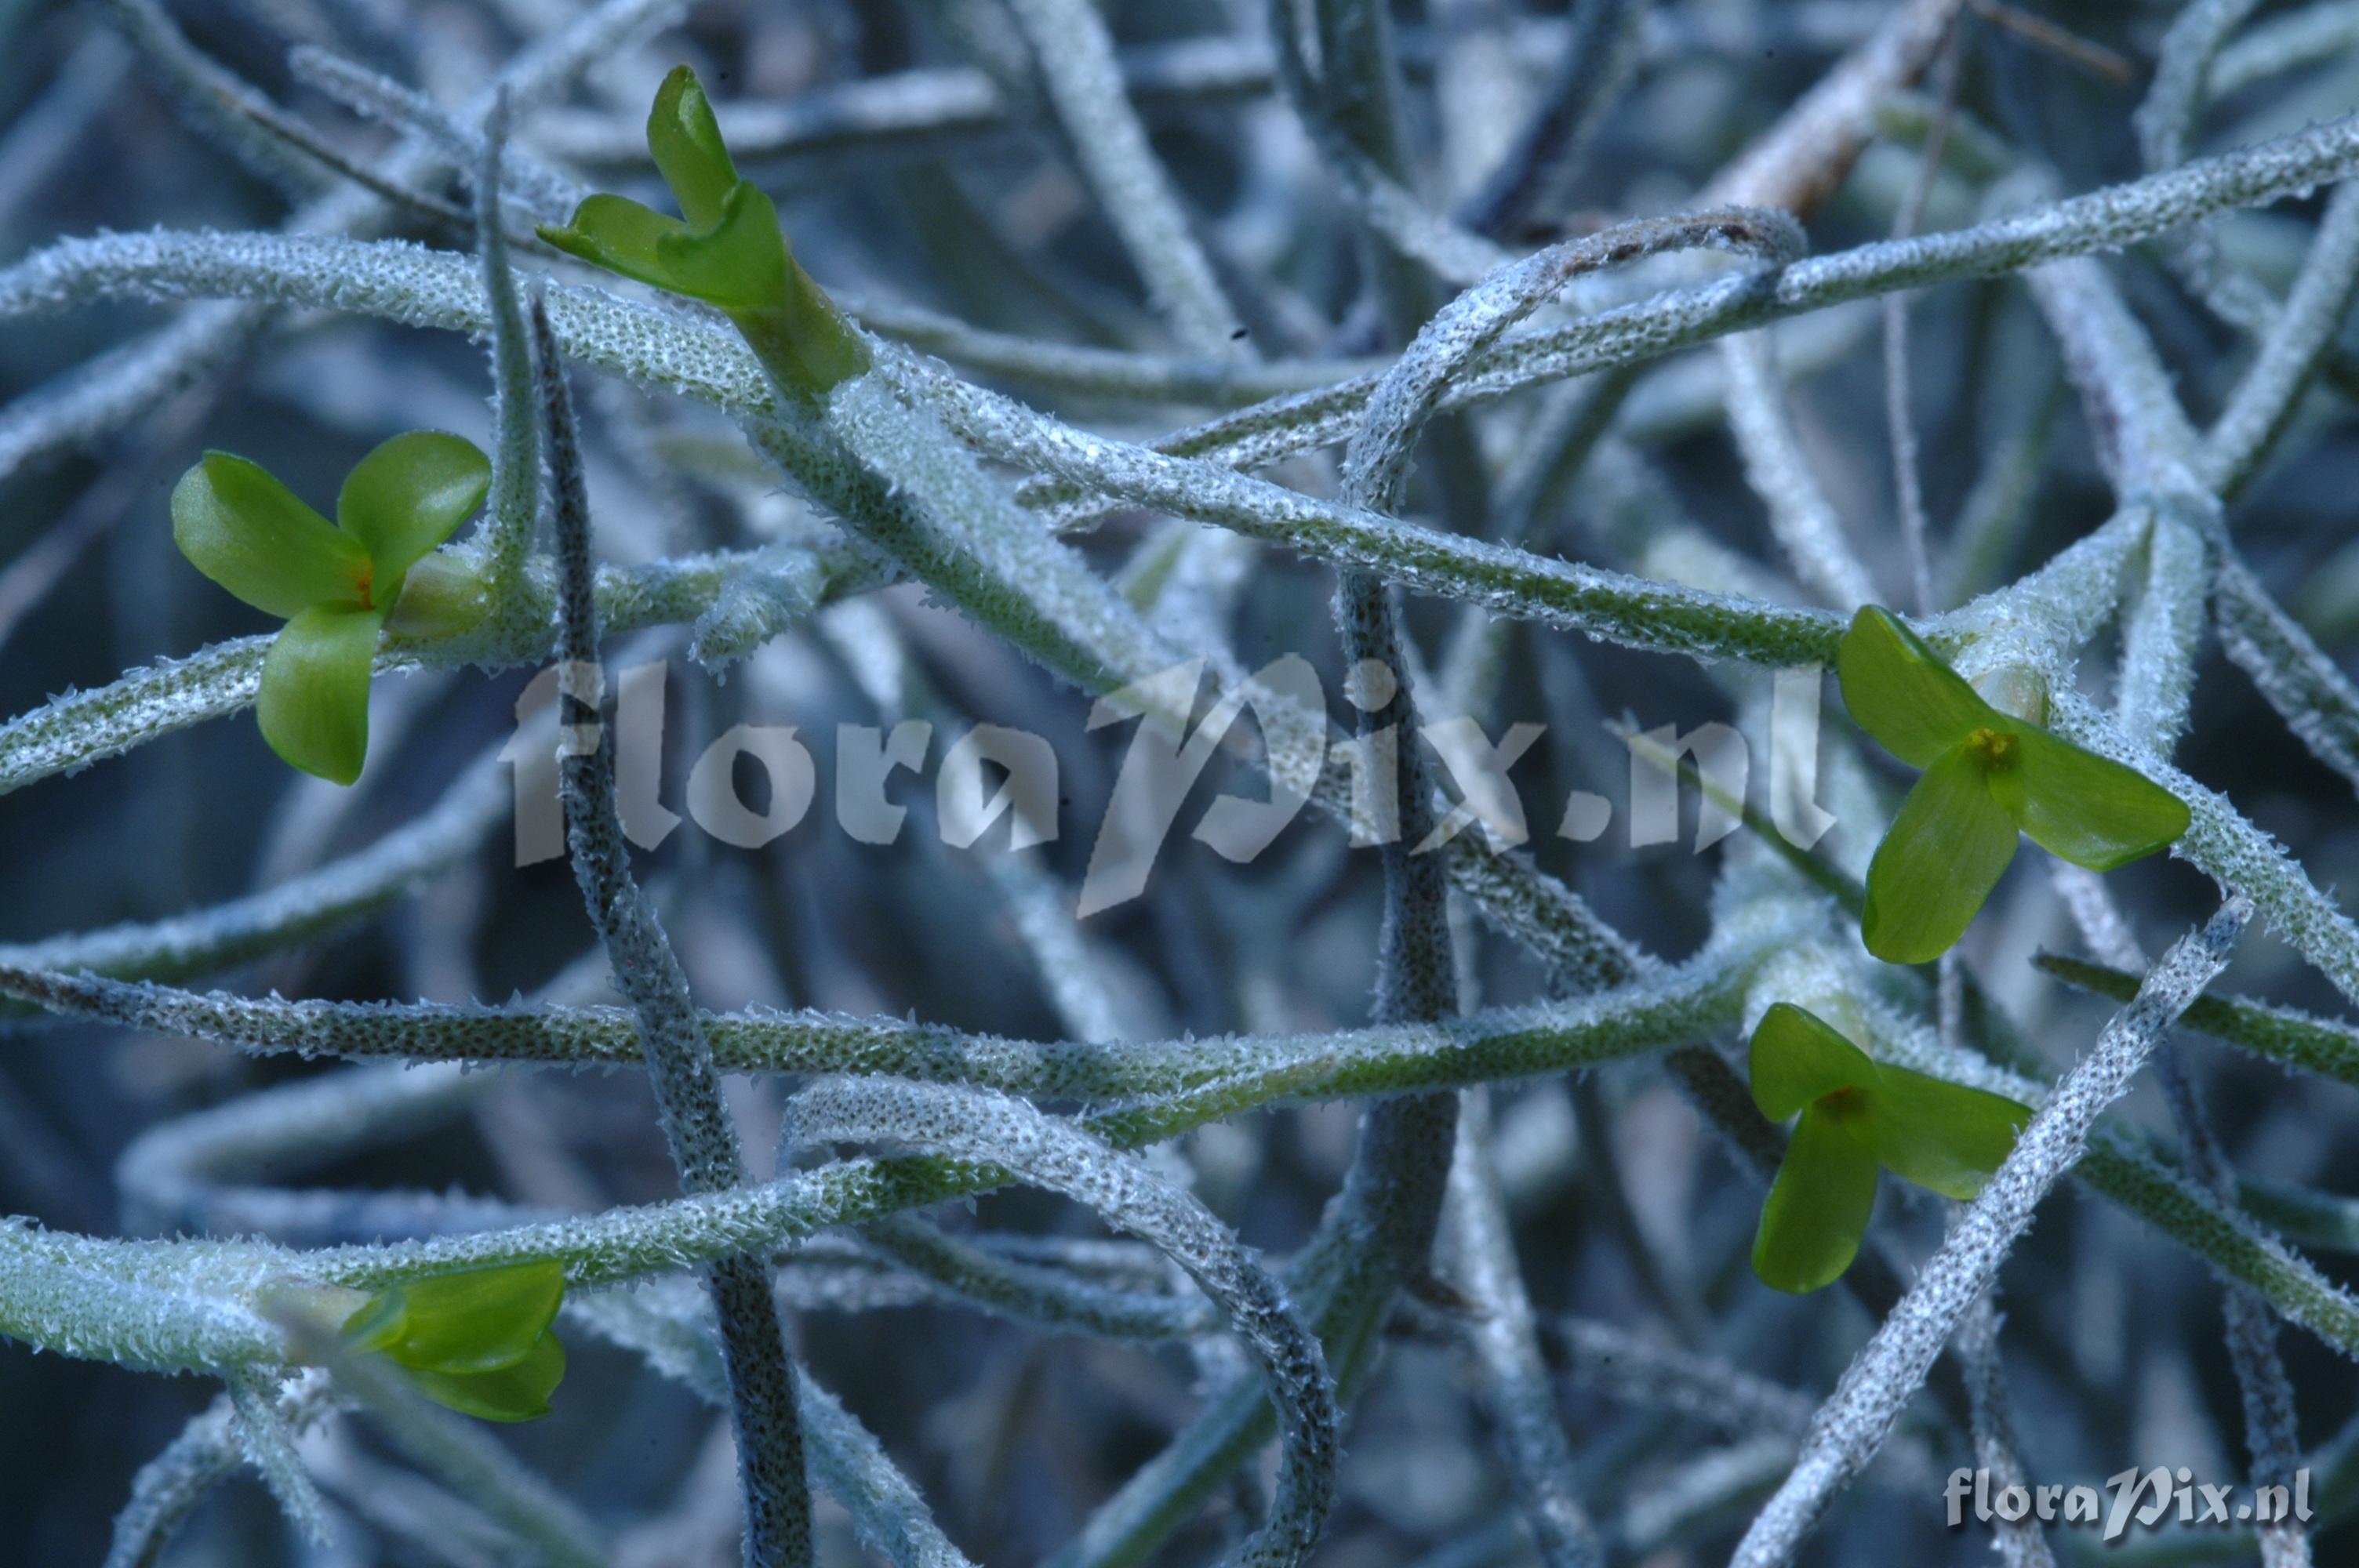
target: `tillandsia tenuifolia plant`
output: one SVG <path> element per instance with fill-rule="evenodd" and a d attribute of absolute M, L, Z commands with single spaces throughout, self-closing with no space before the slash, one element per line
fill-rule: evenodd
<path fill-rule="evenodd" d="M 2088 752 L 1989 703 L 1898 618 L 1878 606 L 1858 611 L 1839 646 L 1838 671 L 1843 699 L 1854 719 L 1895 757 L 1924 771 L 1881 841 L 1868 869 L 1862 935 L 1868 951 L 1891 963 L 1921 963 L 1939 957 L 1962 937 L 2016 854 L 2019 833 L 2068 862 L 2093 871 L 2108 871 L 2168 847 L 2187 831 L 2190 818 L 2187 804 L 2132 769 Z"/>
<path fill-rule="evenodd" d="M 1752 1035 L 1748 1054 L 1752 1094 L 1758 1109 L 1774 1122 L 1799 1117 L 1762 1212 L 1752 1254 L 1753 1270 L 1767 1285 L 1793 1293 L 1813 1292 L 1837 1281 L 1854 1260 L 1866 1230 L 1882 1170 L 1954 1199 L 1972 1200 L 2011 1149 L 2031 1109 L 1999 1095 L 1951 1083 L 1873 1058 L 1818 1014 L 1780 1001 L 1767 1009 Z"/>
<path fill-rule="evenodd" d="M 297 1563 L 447 1558 L 582 1567 L 716 1555 L 710 1464 L 737 1454 L 744 1559 L 771 1567 L 1211 1563 L 1233 1497 L 1267 1501 L 1223 1568 L 1305 1568 L 1518 1552 L 1538 1568 L 1667 1561 L 1875 1568 L 1984 1557 L 1910 1475 L 2009 1465 L 2009 1405 L 2036 1482 L 2191 1463 L 2223 1486 L 2317 1465 L 2315 1543 L 2234 1526 L 2198 1544 L 2251 1563 L 2358 1561 L 2359 1489 L 2331 1481 L 2359 1363 L 2359 1295 L 2306 1249 L 2354 1250 L 2349 1195 L 2287 1153 L 2337 1146 L 2359 1030 L 2206 997 L 2248 918 L 2276 941 L 2244 983 L 2358 1000 L 2358 551 L 2341 505 L 2358 470 L 2359 117 L 2286 129 L 2359 88 L 2349 0 L 2053 5 L 2029 32 L 1973 2 L 1193 1 L 250 5 L 234 59 L 179 33 L 171 0 L 1 6 L 0 338 L 0 1539 L 45 1562 Z M 168 741 L 254 704 L 268 639 L 178 637 L 234 612 L 148 528 L 117 529 L 138 476 L 224 445 L 306 490 L 297 463 L 422 424 L 459 430 L 494 455 L 484 536 L 399 564 L 214 460 L 189 491 L 203 546 L 292 622 L 262 695 L 275 733 L 338 620 L 333 771 L 358 765 L 369 668 L 401 667 L 411 747 L 369 790 L 296 790 L 264 747 Z M 1908 623 L 2001 717 L 1970 707 L 1893 626 L 1902 752 L 1931 780 L 1876 869 L 1872 941 L 1889 953 L 1966 860 L 1979 889 L 2023 819 L 2129 852 L 2145 793 L 2072 783 L 2079 752 L 2113 759 L 2184 803 L 2183 872 L 2024 879 L 2006 907 L 2029 918 L 1920 976 L 1861 946 L 1883 753 L 1858 725 L 1810 723 L 1858 606 L 1906 580 Z M 1683 736 L 1725 838 L 1661 844 L 1647 794 L 1596 795 L 1595 716 L 1625 711 Z M 908 1459 L 1047 1444 L 1059 1463 L 926 1495 Z M 489 624 L 421 637 L 438 572 L 481 575 Z M 2023 963 L 2078 930 L 2111 1000 L 2069 995 Z M 1770 1008 L 1752 1081 L 1719 1044 L 1775 1001 L 1808 1007 L 1850 1044 Z M 2217 1394 L 2125 1431 L 2113 1395 L 2158 1387 Z M 941 849 L 1006 806 L 1050 833 Z M 2105 1313 L 2127 1281 L 2137 1334 L 2054 1333 Z M 2170 1094 L 2128 1094 L 2182 1022 Z M 1848 1487 L 1890 1437 L 1905 1487 Z M 245 1495 L 252 1470 L 292 1527 L 271 1541 Z M 2001 1544 L 2041 1562 L 2036 1519 Z"/>
<path fill-rule="evenodd" d="M 484 612 L 483 587 L 465 562 L 433 553 L 482 503 L 490 481 L 490 461 L 471 442 L 441 432 L 419 429 L 393 437 L 374 449 L 349 472 L 340 491 L 332 524 L 263 468 L 230 453 L 212 451 L 184 474 L 170 496 L 175 542 L 197 569 L 245 603 L 287 622 L 265 657 L 256 708 L 260 730 L 277 754 L 297 768 L 343 785 L 356 781 L 367 757 L 369 683 L 381 632 L 423 638 L 452 634 L 474 624 Z"/>
<path fill-rule="evenodd" d="M 342 1340 L 350 1350 L 381 1355 L 403 1368 L 419 1390 L 447 1408 L 487 1420 L 510 1422 L 534 1420 L 549 1413 L 549 1399 L 567 1369 L 564 1349 L 552 1326 L 565 1293 L 564 1268 L 551 1260 L 422 1275 L 384 1286 L 351 1313 L 342 1325 Z"/>
<path fill-rule="evenodd" d="M 623 276 L 717 307 L 731 319 L 782 390 L 812 399 L 868 368 L 871 351 L 834 304 L 790 254 L 772 199 L 737 173 L 704 91 L 690 67 L 680 65 L 665 77 L 646 124 L 647 147 L 686 221 L 664 215 L 623 196 L 599 192 L 582 200 L 566 226 L 541 225 L 540 237 L 562 250 Z"/>

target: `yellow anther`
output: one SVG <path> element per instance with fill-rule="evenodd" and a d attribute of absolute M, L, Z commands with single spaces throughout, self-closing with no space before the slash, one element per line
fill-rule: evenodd
<path fill-rule="evenodd" d="M 2011 761 L 2017 748 L 2017 741 L 2013 734 L 1985 727 L 1978 727 L 1967 736 L 1967 745 L 1984 755 L 1986 761 L 1994 764 L 2002 764 Z"/>

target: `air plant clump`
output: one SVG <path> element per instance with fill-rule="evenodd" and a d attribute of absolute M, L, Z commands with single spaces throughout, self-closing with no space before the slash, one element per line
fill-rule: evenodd
<path fill-rule="evenodd" d="M 2333 1563 L 2359 1554 L 2359 1303 L 2345 1091 L 2359 1083 L 2357 546 L 2348 539 L 2359 365 L 2359 27 L 2347 3 L 1388 5 L 1282 0 L 1264 15 L 1154 0 L 797 6 L 266 5 L 191 32 L 155 0 L 0 14 L 0 1416 L 16 1453 L 0 1538 L 41 1562 L 1183 1565 L 1970 1563 L 2074 1556 L 2067 1520 L 1944 1518 L 1942 1477 L 1985 1471 L 1993 1497 L 2130 1471 L 2315 1504 L 2108 1545 L 2127 1560 Z"/>

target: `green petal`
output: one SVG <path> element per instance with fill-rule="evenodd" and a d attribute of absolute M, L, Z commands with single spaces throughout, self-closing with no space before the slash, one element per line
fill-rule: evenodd
<path fill-rule="evenodd" d="M 362 1348 L 379 1351 L 410 1368 L 453 1374 L 473 1374 L 514 1366 L 530 1354 L 555 1319 L 566 1287 L 562 1266 L 552 1260 L 429 1275 L 389 1287 L 346 1321 L 344 1336 Z"/>
<path fill-rule="evenodd" d="M 1859 609 L 1838 650 L 1838 674 L 1844 702 L 1854 720 L 1893 754 L 1915 767 L 1926 767 L 1963 740 L 1973 729 L 1999 723 L 2002 718 L 1922 640 L 1887 611 L 1874 605 Z"/>
<path fill-rule="evenodd" d="M 2021 1129 L 2032 1113 L 2028 1108 L 1999 1095 L 1946 1082 L 1899 1066 L 1883 1065 L 1880 1083 L 1867 1095 L 1864 1125 L 1870 1149 L 1880 1164 L 1904 1179 L 1961 1201 L 1972 1199 L 2014 1146 Z"/>
<path fill-rule="evenodd" d="M 541 227 L 540 236 L 558 248 L 627 277 L 732 310 L 775 310 L 784 304 L 788 273 L 785 242 L 772 200 L 749 183 L 740 181 L 722 204 L 716 226 L 701 232 L 622 197 L 601 194 L 584 200 L 566 229 Z"/>
<path fill-rule="evenodd" d="M 410 1376 L 418 1389 L 429 1398 L 461 1413 L 491 1421 L 514 1422 L 538 1419 L 549 1413 L 549 1398 L 565 1375 L 566 1358 L 561 1342 L 553 1333 L 543 1333 L 521 1359 L 507 1367 L 485 1372 L 455 1374 L 428 1370 L 413 1371 Z"/>
<path fill-rule="evenodd" d="M 1766 1202 L 1752 1256 L 1753 1269 L 1765 1284 L 1799 1294 L 1820 1289 L 1840 1277 L 1858 1252 L 1873 1206 L 1877 1176 L 1875 1159 L 1836 1113 L 1815 1104 L 1803 1112 Z"/>
<path fill-rule="evenodd" d="M 2095 755 L 2042 730 L 2017 723 L 2007 729 L 2017 743 L 2010 764 L 1993 769 L 1990 782 L 1993 795 L 2033 840 L 2065 860 L 2094 871 L 2106 871 L 2167 847 L 2186 832 L 2190 822 L 2189 808 L 2177 796 L 2126 766 Z"/>
<path fill-rule="evenodd" d="M 408 569 L 402 579 L 399 593 L 387 622 L 387 629 L 399 636 L 434 640 L 457 634 L 479 623 L 489 608 L 486 586 L 466 559 L 455 554 L 429 555 Z"/>
<path fill-rule="evenodd" d="M 1847 1038 L 1813 1013 L 1781 1001 L 1767 1010 L 1754 1032 L 1748 1052 L 1752 1092 L 1757 1107 L 1772 1121 L 1783 1121 L 1821 1097 L 1839 1089 L 1873 1087 L 1878 1081 L 1878 1065 Z"/>
<path fill-rule="evenodd" d="M 788 276 L 787 246 L 772 199 L 748 182 L 740 181 L 728 192 L 715 225 L 700 232 L 666 232 L 656 241 L 657 258 L 665 274 L 665 287 L 727 309 L 755 309 L 778 307 L 785 298 Z"/>
<path fill-rule="evenodd" d="M 265 741 L 290 765 L 342 785 L 357 780 L 366 757 L 368 684 L 385 611 L 341 605 L 317 605 L 294 616 L 273 642 L 263 664 L 256 714 Z"/>
<path fill-rule="evenodd" d="M 490 460 L 468 440 L 438 431 L 418 430 L 393 437 L 372 449 L 347 475 L 337 502 L 338 525 L 365 546 L 375 565 L 377 598 L 390 603 L 403 572 L 446 539 L 482 504 L 490 481 Z"/>
<path fill-rule="evenodd" d="M 381 1288 L 343 1321 L 340 1332 L 346 1344 L 366 1350 L 381 1350 L 402 1338 L 408 1321 L 408 1299 L 401 1286 L 397 1284 Z"/>
<path fill-rule="evenodd" d="M 170 497 L 174 540 L 183 554 L 202 574 L 247 604 L 278 618 L 291 618 L 315 603 L 360 603 L 358 585 L 371 571 L 366 552 L 258 465 L 229 453 L 209 452 L 182 476 Z"/>
<path fill-rule="evenodd" d="M 1869 952 L 1891 963 L 1920 963 L 1938 957 L 1961 937 L 2007 866 L 2017 846 L 2017 825 L 1991 794 L 1983 753 L 1963 743 L 1934 762 L 1912 788 L 1870 863 L 1862 935 Z"/>
<path fill-rule="evenodd" d="M 664 235 L 689 232 L 683 222 L 619 195 L 599 192 L 582 200 L 566 227 L 539 225 L 536 232 L 545 241 L 567 254 L 625 276 L 659 287 L 670 287 L 669 276 L 658 255 L 658 243 Z"/>
<path fill-rule="evenodd" d="M 735 311 L 733 320 L 781 389 L 822 398 L 832 387 L 869 369 L 874 358 L 859 333 L 821 288 L 788 257 L 786 301 L 777 308 Z"/>
<path fill-rule="evenodd" d="M 649 151 L 690 227 L 709 231 L 721 221 L 723 206 L 739 180 L 709 102 L 693 70 L 683 63 L 666 77 L 652 105 L 647 130 Z"/>

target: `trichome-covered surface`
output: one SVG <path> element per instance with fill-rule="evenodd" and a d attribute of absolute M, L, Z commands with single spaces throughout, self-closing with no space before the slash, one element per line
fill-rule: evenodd
<path fill-rule="evenodd" d="M 2359 882 L 2359 570 L 2350 413 L 2359 392 L 2359 8 L 2348 4 L 1372 0 L 716 4 L 99 0 L 0 6 L 0 1537 L 19 1562 L 1503 1564 L 2351 1561 L 2357 1553 L 2359 935 L 2337 891 Z M 167 492 L 207 449 L 253 459 L 316 506 L 388 435 L 446 429 L 493 455 L 488 506 L 447 553 L 485 605 L 473 627 L 385 641 L 356 786 L 294 773 L 253 726 L 266 630 L 174 552 Z M 2160 784 L 2192 817 L 2172 852 L 2099 877 L 2027 849 L 1948 957 L 1902 968 L 1861 946 L 1862 878 L 1911 777 L 1845 716 L 1825 671 L 1862 604 L 1890 606 L 1995 705 Z M 1970 1203 L 1887 1181 L 1849 1271 L 1814 1295 L 1767 1290 L 1746 1262 L 1784 1139 L 1746 1093 L 1744 1038 L 1774 1002 L 1824 1018 L 1876 1058 L 2031 1108 L 2015 1148 Z M 577 265 L 535 237 L 594 190 L 659 200 L 645 108 L 679 62 L 696 66 L 738 167 L 776 200 L 797 260 L 864 334 L 840 385 L 777 388 L 720 315 Z M 566 1377 L 532 1425 L 465 1420 L 335 1326 L 404 1281 L 556 1262 Z M 1946 1521 L 1951 1473 L 2060 1487 L 2180 1466 L 2214 1487 L 2299 1486 L 2313 1517 L 2282 1526 Z"/>

